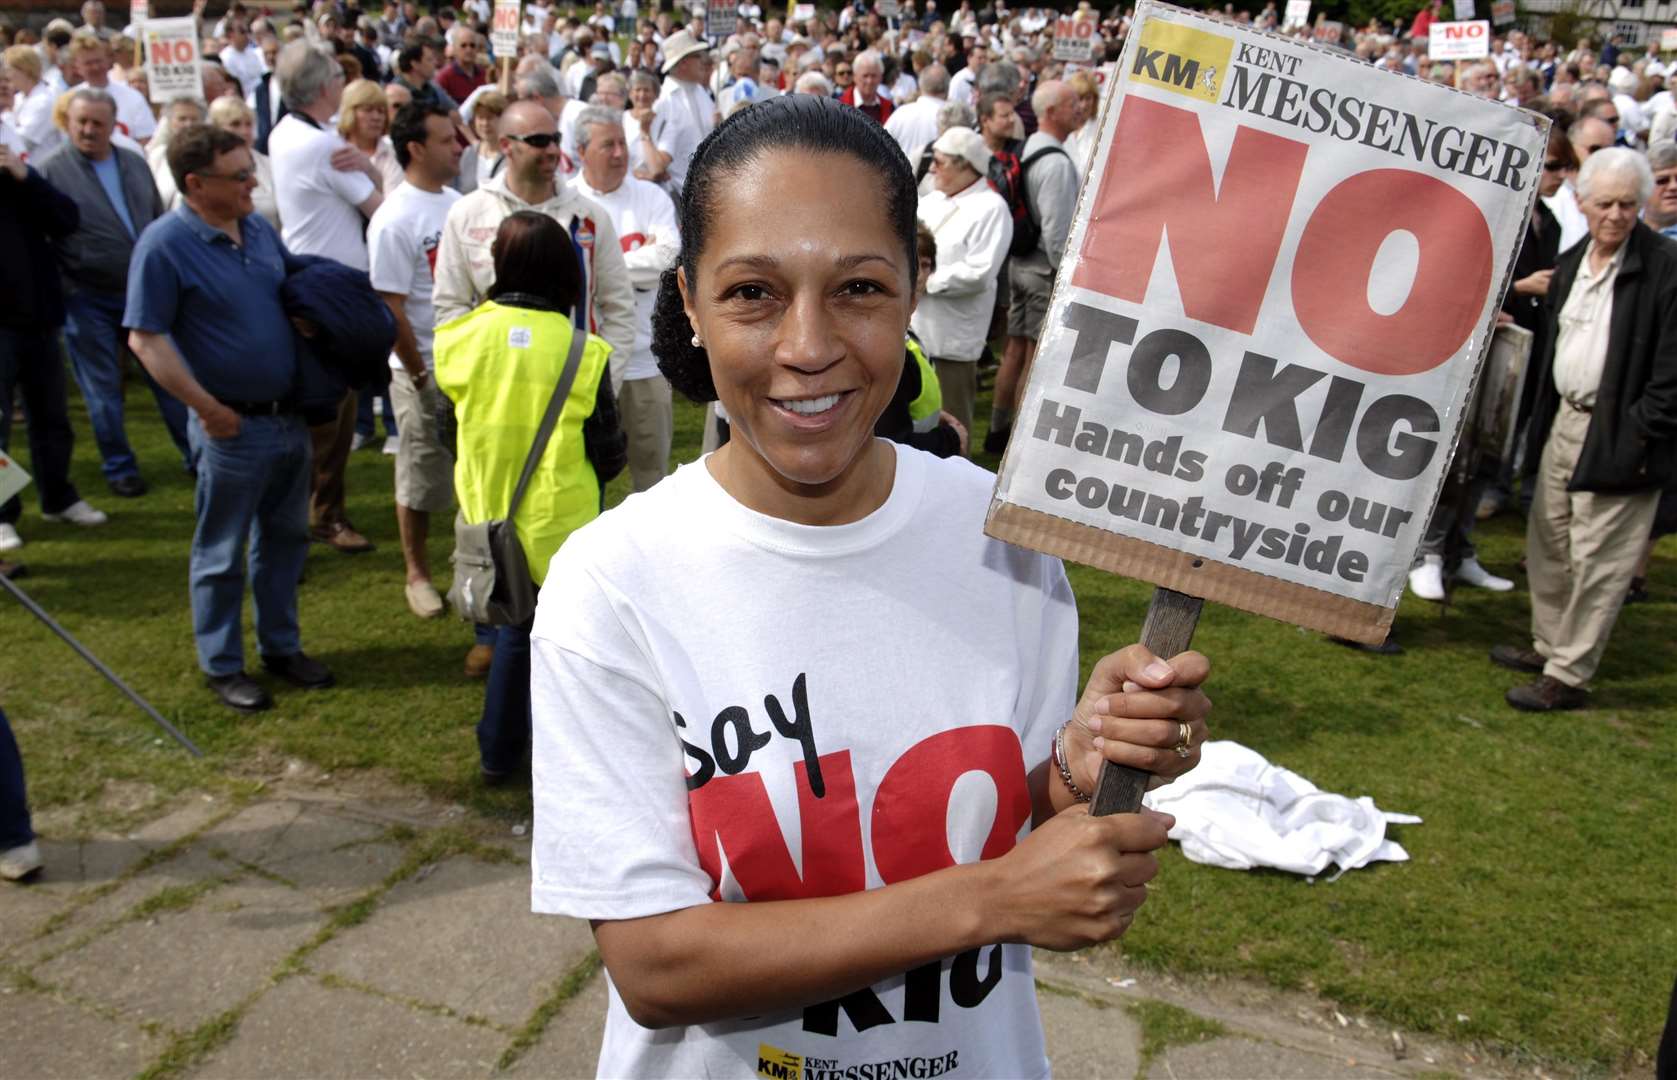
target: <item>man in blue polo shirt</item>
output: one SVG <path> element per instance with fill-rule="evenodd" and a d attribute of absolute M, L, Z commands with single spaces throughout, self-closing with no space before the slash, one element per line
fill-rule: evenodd
<path fill-rule="evenodd" d="M 254 160 L 240 137 L 206 125 L 179 133 L 168 148 L 168 163 L 185 203 L 146 230 L 135 250 L 124 319 L 131 347 L 155 380 L 192 410 L 187 432 L 197 461 L 196 526 L 190 561 L 191 602 L 199 663 L 222 702 L 247 713 L 271 707 L 272 699 L 244 670 L 241 618 L 247 541 L 259 648 L 265 669 L 305 689 L 330 686 L 334 678 L 324 665 L 301 652 L 296 593 L 310 539 L 308 525 L 311 447 L 308 428 L 291 403 L 296 369 L 291 325 L 279 299 L 288 255 L 277 233 L 253 210 Z"/>

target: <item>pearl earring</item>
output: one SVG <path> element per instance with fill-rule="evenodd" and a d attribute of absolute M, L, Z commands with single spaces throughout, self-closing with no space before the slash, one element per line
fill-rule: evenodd
<path fill-rule="evenodd" d="M 703 343 L 701 338 L 698 333 L 693 333 L 691 340 L 691 344 L 696 348 L 703 348 Z"/>

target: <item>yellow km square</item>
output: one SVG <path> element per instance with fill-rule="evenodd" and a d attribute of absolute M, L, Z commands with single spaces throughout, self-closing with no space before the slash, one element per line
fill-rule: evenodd
<path fill-rule="evenodd" d="M 1137 81 L 1212 103 L 1217 103 L 1222 80 L 1229 67 L 1234 41 L 1228 38 L 1191 27 L 1158 20 L 1148 20 L 1139 39 L 1131 74 Z"/>

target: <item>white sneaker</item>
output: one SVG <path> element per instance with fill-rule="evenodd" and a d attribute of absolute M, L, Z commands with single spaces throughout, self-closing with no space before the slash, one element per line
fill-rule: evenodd
<path fill-rule="evenodd" d="M 26 845 L 0 852 L 0 879 L 15 881 L 20 880 L 40 869 L 43 863 L 38 845 L 33 841 Z"/>
<path fill-rule="evenodd" d="M 103 512 L 92 507 L 84 500 L 79 500 L 62 511 L 50 514 L 42 514 L 45 520 L 53 522 L 66 522 L 86 527 L 105 524 L 109 517 Z"/>
<path fill-rule="evenodd" d="M 352 452 L 357 451 L 368 445 L 371 441 L 371 437 L 362 434 L 358 432 L 352 436 L 351 449 Z"/>
<path fill-rule="evenodd" d="M 1443 577 L 1443 558 L 1438 555 L 1425 555 L 1421 564 L 1409 572 L 1409 586 L 1412 593 L 1423 600 L 1440 601 L 1444 599 L 1445 593 Z"/>
<path fill-rule="evenodd" d="M 1495 592 L 1506 592 L 1514 589 L 1514 582 L 1491 574 L 1479 563 L 1476 557 L 1465 558 L 1455 571 L 1454 578 L 1470 586 L 1482 588 Z"/>
<path fill-rule="evenodd" d="M 396 456 L 398 452 L 399 441 L 397 436 L 387 436 L 383 444 L 382 451 L 384 455 L 392 456 Z"/>
<path fill-rule="evenodd" d="M 14 526 L 8 523 L 0 523 L 0 552 L 8 552 L 20 549 L 24 545 L 24 541 Z"/>

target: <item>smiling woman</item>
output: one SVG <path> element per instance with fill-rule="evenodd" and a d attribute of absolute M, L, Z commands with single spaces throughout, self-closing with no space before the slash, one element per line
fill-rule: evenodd
<path fill-rule="evenodd" d="M 1141 903 L 1170 819 L 1157 814 L 1091 818 L 1081 802 L 1103 757 L 1174 777 L 1193 765 L 1206 735 L 1205 658 L 1190 653 L 1162 662 L 1136 646 L 1100 660 L 1081 699 L 1077 698 L 1077 615 L 1059 562 L 987 539 L 981 528 L 993 477 L 962 459 L 942 460 L 873 436 L 900 378 L 917 268 L 913 176 L 897 145 L 859 111 L 811 95 L 775 98 L 729 118 L 696 149 L 682 207 L 683 256 L 662 287 L 653 343 L 664 373 L 690 398 L 722 401 L 734 425 L 731 442 L 573 534 L 552 560 L 533 631 L 534 910 L 591 919 L 612 992 L 599 1072 L 602 1076 L 779 1075 L 1041 1076 L 1048 1070 L 1027 945 L 1069 949 L 1123 934 Z"/>

